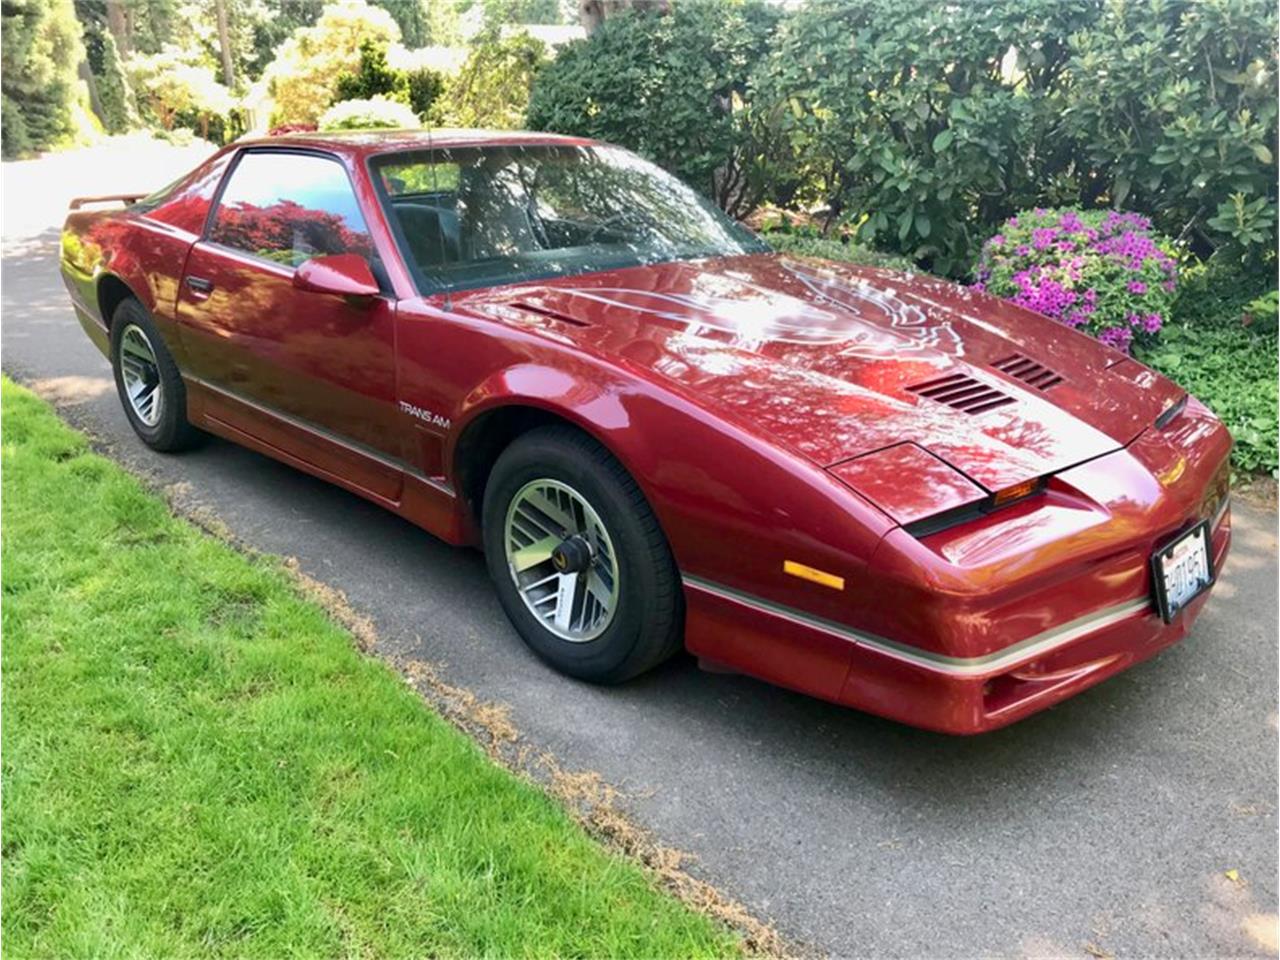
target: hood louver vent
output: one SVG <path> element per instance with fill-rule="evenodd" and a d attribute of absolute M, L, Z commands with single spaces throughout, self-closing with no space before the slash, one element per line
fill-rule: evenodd
<path fill-rule="evenodd" d="M 1042 391 L 1047 390 L 1063 382 L 1064 378 L 1052 370 L 1031 359 L 1019 354 L 1014 354 L 992 364 L 994 368 L 1017 380 Z"/>
<path fill-rule="evenodd" d="M 1013 398 L 965 374 L 956 373 L 911 386 L 906 389 L 910 392 L 946 405 L 963 412 L 976 415 L 1015 402 Z"/>

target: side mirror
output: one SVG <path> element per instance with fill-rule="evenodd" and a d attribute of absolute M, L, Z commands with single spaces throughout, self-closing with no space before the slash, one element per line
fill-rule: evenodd
<path fill-rule="evenodd" d="M 298 290 L 350 297 L 371 297 L 380 294 L 380 289 L 366 259 L 358 254 L 349 253 L 315 257 L 305 262 L 294 271 L 293 286 Z"/>

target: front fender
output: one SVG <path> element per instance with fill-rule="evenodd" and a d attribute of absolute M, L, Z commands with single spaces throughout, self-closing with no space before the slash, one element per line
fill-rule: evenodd
<path fill-rule="evenodd" d="M 546 412 L 589 433 L 616 457 L 640 486 L 663 528 L 682 573 L 794 604 L 800 605 L 840 619 L 866 579 L 860 575 L 880 539 L 894 524 L 822 469 L 716 417 L 654 383 L 577 355 L 571 361 L 521 362 L 492 373 L 467 394 L 452 429 L 447 463 L 454 465 L 460 443 L 472 428 L 483 430 L 482 416 L 513 405 Z M 832 572 L 848 585 L 838 593 L 785 575 L 785 561 Z"/>
<path fill-rule="evenodd" d="M 613 453 L 629 470 L 633 469 L 629 461 L 635 448 L 647 446 L 646 437 L 626 435 L 632 420 L 626 402 L 627 392 L 623 383 L 602 381 L 597 375 L 585 380 L 548 364 L 520 363 L 494 372 L 477 385 L 463 400 L 454 416 L 447 453 L 447 464 L 454 464 L 459 445 L 472 427 L 486 415 L 502 409 L 520 407 L 543 411 L 575 426 L 592 436 Z"/>

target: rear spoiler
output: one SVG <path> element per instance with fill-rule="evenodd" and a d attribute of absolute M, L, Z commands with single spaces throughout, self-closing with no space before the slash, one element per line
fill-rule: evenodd
<path fill-rule="evenodd" d="M 121 202 L 128 206 L 148 195 L 144 193 L 123 193 L 110 195 L 79 197 L 71 199 L 69 206 L 69 210 L 76 210 L 87 204 L 94 204 L 108 202 Z"/>

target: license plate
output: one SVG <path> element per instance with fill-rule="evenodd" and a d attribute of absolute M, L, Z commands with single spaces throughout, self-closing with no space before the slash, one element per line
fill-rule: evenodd
<path fill-rule="evenodd" d="M 1156 552 L 1151 559 L 1157 604 L 1164 622 L 1170 623 L 1187 604 L 1210 586 L 1214 580 L 1211 562 L 1209 524 L 1202 522 Z"/>

